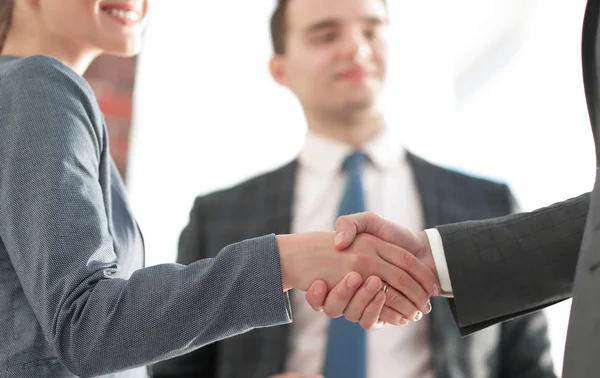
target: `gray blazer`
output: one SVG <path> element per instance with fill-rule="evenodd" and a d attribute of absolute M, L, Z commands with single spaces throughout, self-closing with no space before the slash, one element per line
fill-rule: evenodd
<path fill-rule="evenodd" d="M 434 369 L 438 378 L 535 378 L 554 377 L 547 335 L 546 319 L 541 312 L 489 329 L 466 338 L 461 338 L 445 299 L 434 298 L 433 311 L 426 319 L 429 323 Z M 279 233 L 290 233 L 293 195 L 297 166 L 295 161 L 277 170 L 250 180 L 230 189 L 200 197 L 195 201 L 190 222 L 180 237 L 179 262 L 186 264 L 204 258 L 210 258 L 223 246 L 234 240 L 260 234 L 267 230 L 274 230 Z M 253 331 L 200 349 L 187 355 L 157 364 L 154 368 L 155 378 L 262 378 L 283 372 L 288 348 L 289 327 L 283 326 Z M 408 157 L 419 189 L 425 222 L 428 228 L 441 223 L 503 215 L 510 212 L 511 196 L 507 186 L 467 176 L 435 166 L 409 153 Z M 211 221 L 198 221 L 197 214 L 207 215 Z"/>
<path fill-rule="evenodd" d="M 595 186 L 592 192 L 533 212 L 484 221 L 453 224 L 439 227 L 448 263 L 454 295 L 451 305 L 462 334 L 467 334 L 498 322 L 531 312 L 573 296 L 563 370 L 563 376 L 567 378 L 599 377 L 600 371 L 600 247 L 600 177 L 597 173 Z M 600 75 L 600 48 L 598 34 L 600 11 L 600 0 L 588 0 L 584 21 L 582 41 L 583 72 L 587 104 L 596 146 L 597 162 L 600 162 L 600 89 L 598 79 Z"/>
<path fill-rule="evenodd" d="M 57 60 L 42 55 L 22 59 L 0 55 L 0 378 L 55 378 L 88 377 L 108 374 L 112 377 L 146 377 L 144 365 L 187 352 L 211 342 L 259 327 L 288 323 L 290 319 L 288 296 L 283 294 L 277 246 L 273 234 L 225 247 L 215 258 L 188 265 L 170 264 L 143 269 L 143 241 L 128 204 L 124 186 L 110 157 L 106 130 L 100 110 L 91 89 L 83 79 Z"/>

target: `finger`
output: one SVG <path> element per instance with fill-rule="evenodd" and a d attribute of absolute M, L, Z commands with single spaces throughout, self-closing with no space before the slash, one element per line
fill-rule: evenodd
<path fill-rule="evenodd" d="M 367 307 L 379 293 L 384 293 L 381 291 L 382 283 L 380 278 L 376 276 L 369 277 L 352 298 L 345 310 L 344 315 L 347 320 L 353 322 L 358 322 L 362 319 L 363 314 Z M 373 320 L 373 322 L 377 321 L 379 313 Z M 382 300 L 385 300 L 385 295 L 383 295 Z"/>
<path fill-rule="evenodd" d="M 385 302 L 385 294 L 380 290 L 376 295 L 373 301 L 370 302 L 365 309 L 360 319 L 360 325 L 365 329 L 376 329 L 379 320 L 380 314 Z"/>
<path fill-rule="evenodd" d="M 334 240 L 334 245 L 338 250 L 342 250 L 348 247 L 354 240 L 356 236 L 357 232 L 357 228 L 355 224 L 346 216 L 341 216 L 336 221 L 336 236 Z"/>
<path fill-rule="evenodd" d="M 437 280 L 432 271 L 420 260 L 408 251 L 395 245 L 388 243 L 378 243 L 377 251 L 381 258 L 410 274 L 410 277 L 415 280 L 423 290 L 420 299 L 423 299 L 422 295 L 426 295 L 428 297 L 434 293 Z M 425 306 L 419 308 L 423 310 Z"/>
<path fill-rule="evenodd" d="M 387 263 L 383 263 L 381 267 L 377 270 L 380 272 L 379 276 L 385 281 L 386 281 L 389 287 L 395 289 L 410 301 L 414 306 L 418 310 L 426 308 L 429 299 L 429 295 L 418 282 L 413 279 L 410 274 L 394 265 Z"/>
<path fill-rule="evenodd" d="M 305 296 L 307 301 L 315 311 L 319 312 L 323 311 L 323 306 L 327 296 L 328 288 L 327 283 L 322 280 L 316 280 L 309 288 Z"/>
<path fill-rule="evenodd" d="M 359 288 L 363 281 L 361 275 L 355 272 L 350 272 L 333 288 L 327 296 L 323 308 L 326 315 L 332 318 L 336 318 L 342 315 L 356 292 Z"/>
<path fill-rule="evenodd" d="M 400 246 L 412 252 L 417 252 L 421 247 L 419 241 L 415 236 L 413 232 L 406 228 L 392 222 L 373 212 L 363 212 L 339 217 L 336 222 L 336 233 L 339 234 L 343 232 L 345 236 L 340 238 L 340 244 L 335 244 L 338 249 L 346 248 L 350 244 L 357 234 L 364 233 L 370 234 L 389 243 Z"/>
<path fill-rule="evenodd" d="M 416 307 L 412 301 L 411 301 L 404 295 L 393 288 L 389 287 L 386 295 L 385 306 L 395 311 L 400 314 L 403 318 L 414 321 L 417 321 L 421 319 L 423 315 L 423 311 Z"/>
<path fill-rule="evenodd" d="M 384 305 L 379 316 L 379 320 L 388 324 L 398 326 L 403 326 L 408 324 L 410 322 L 399 313 L 393 310 L 386 305 Z"/>

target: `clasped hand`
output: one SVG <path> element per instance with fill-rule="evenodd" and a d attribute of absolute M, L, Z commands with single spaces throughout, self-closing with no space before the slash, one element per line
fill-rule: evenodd
<path fill-rule="evenodd" d="M 359 322 L 364 329 L 377 329 L 386 324 L 401 326 L 420 319 L 431 311 L 430 296 L 438 296 L 440 286 L 427 237 L 424 232 L 416 233 L 395 224 L 373 213 L 360 213 L 342 217 L 336 221 L 336 233 L 311 233 L 294 235 L 278 236 L 282 266 L 284 289 L 295 288 L 306 292 L 306 300 L 317 311 L 322 311 L 330 317 L 344 316 L 348 321 Z M 301 245 L 304 252 L 300 253 L 293 245 Z"/>

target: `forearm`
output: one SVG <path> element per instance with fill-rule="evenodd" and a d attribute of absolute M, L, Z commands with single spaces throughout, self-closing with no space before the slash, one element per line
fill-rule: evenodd
<path fill-rule="evenodd" d="M 239 243 L 225 248 L 215 259 L 206 259 L 187 266 L 172 264 L 155 266 L 137 271 L 128 279 L 97 279 L 93 277 L 74 288 L 62 302 L 53 321 L 51 337 L 62 361 L 73 371 L 82 375 L 99 374 L 131 368 L 178 355 L 215 341 L 259 327 L 288 323 L 291 319 L 288 298 L 282 291 L 276 244 L 273 235 Z"/>
<path fill-rule="evenodd" d="M 454 295 L 454 305 L 459 326 L 467 333 L 491 324 L 553 304 L 570 296 L 574 274 L 589 204 L 589 193 L 530 213 L 517 214 L 485 221 L 466 222 L 437 227 L 441 235 Z"/>

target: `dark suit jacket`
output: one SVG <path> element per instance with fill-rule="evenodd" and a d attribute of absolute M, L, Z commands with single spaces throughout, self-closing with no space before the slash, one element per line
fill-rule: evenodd
<path fill-rule="evenodd" d="M 569 325 L 563 370 L 563 376 L 569 378 L 599 377 L 600 372 L 600 253 L 600 178 L 597 173 L 595 186 L 592 192 L 533 212 L 484 221 L 460 223 L 439 227 L 449 268 L 454 295 L 451 305 L 461 332 L 465 335 L 498 322 L 545 307 L 574 295 Z M 587 104 L 596 148 L 597 166 L 600 156 L 600 104 L 598 79 L 600 70 L 598 29 L 600 13 L 600 1 L 588 0 L 584 19 L 582 41 L 582 63 Z"/>
<path fill-rule="evenodd" d="M 544 316 L 539 313 L 491 328 L 467 338 L 461 338 L 445 299 L 434 298 L 433 313 L 426 318 L 430 327 L 430 337 L 435 369 L 438 377 L 507 378 L 531 378 L 554 377 Z M 179 262 L 187 264 L 199 259 L 212 257 L 225 245 L 254 236 L 272 232 L 283 234 L 290 232 L 292 202 L 297 163 L 293 162 L 277 170 L 255 178 L 233 188 L 198 198 L 191 213 L 190 222 L 183 232 L 180 241 Z M 156 378 L 178 377 L 261 378 L 283 372 L 288 342 L 288 326 L 256 330 L 203 348 L 184 356 L 156 365 L 154 369 Z M 456 173 L 430 164 L 410 154 L 409 158 L 420 194 L 426 226 L 431 227 L 436 224 L 504 215 L 510 212 L 511 196 L 507 186 Z"/>

